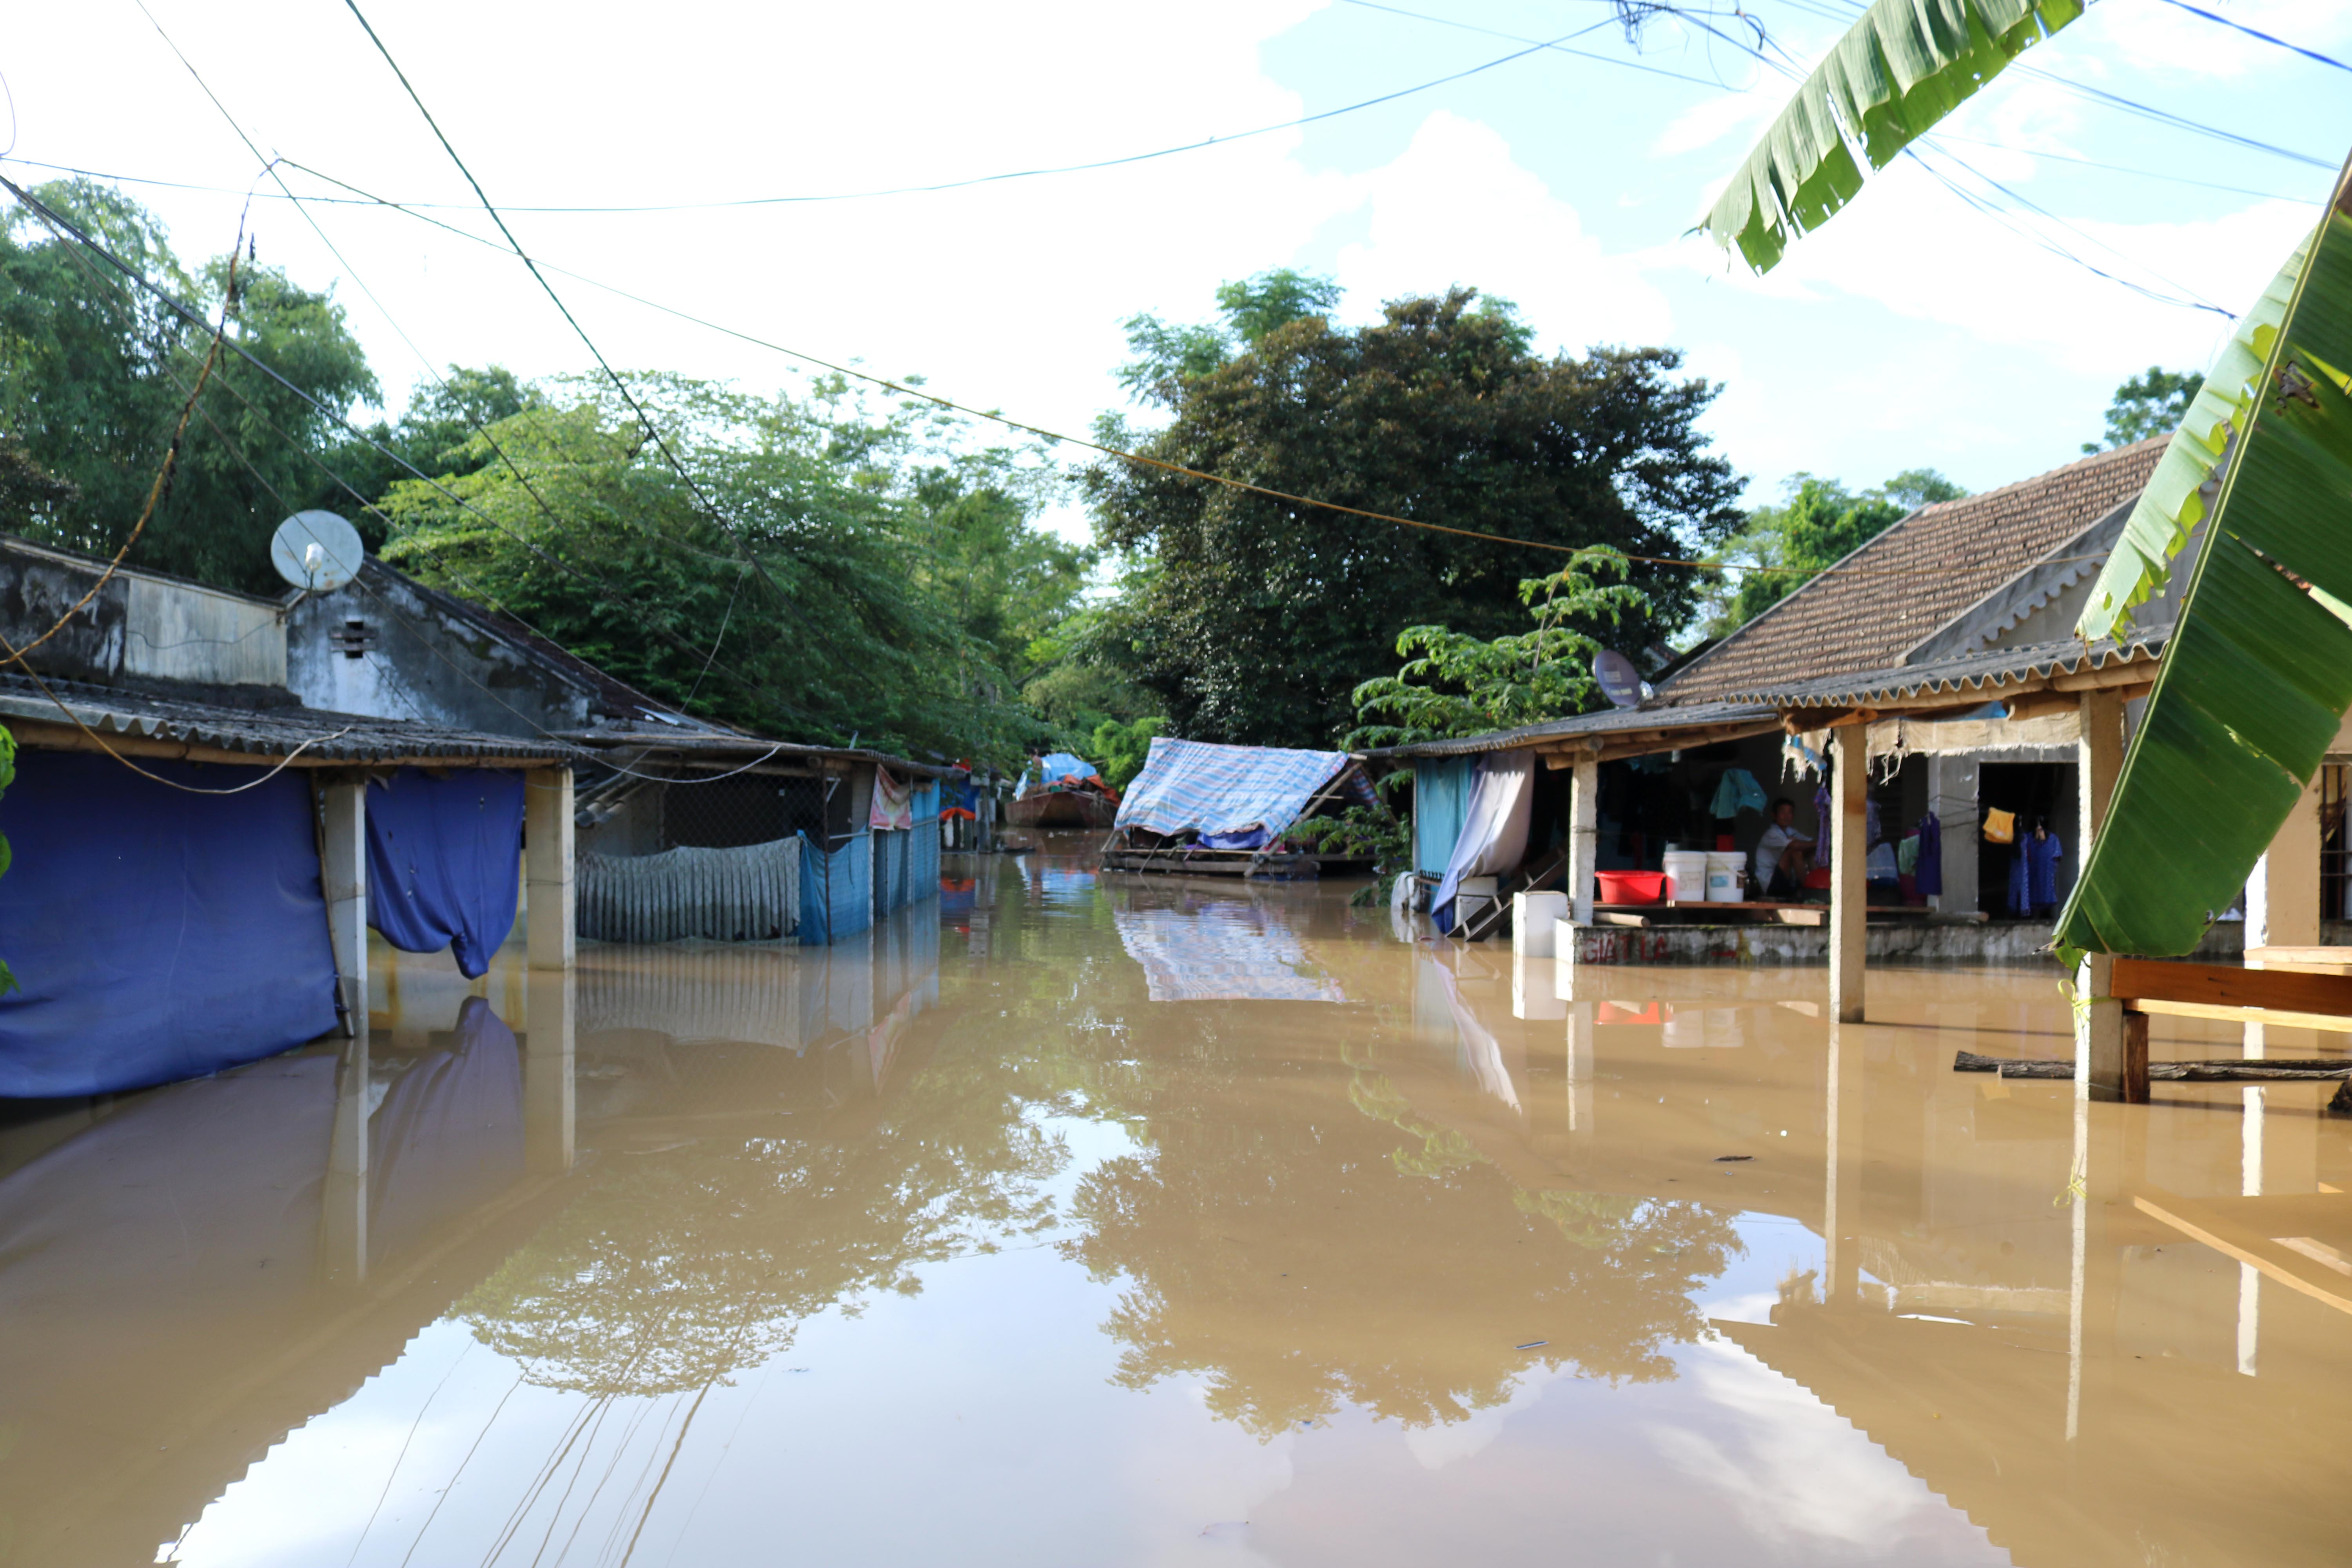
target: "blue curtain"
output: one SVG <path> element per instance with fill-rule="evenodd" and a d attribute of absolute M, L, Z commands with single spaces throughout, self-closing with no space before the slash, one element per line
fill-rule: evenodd
<path fill-rule="evenodd" d="M 423 954 L 451 947 L 462 973 L 470 979 L 480 976 L 516 923 L 525 781 L 518 772 L 471 769 L 436 777 L 415 768 L 403 768 L 382 788 L 371 786 L 366 795 L 370 922 L 394 948 Z"/>
<path fill-rule="evenodd" d="M 1476 757 L 1416 758 L 1412 806 L 1415 870 L 1432 877 L 1443 876 L 1465 823 Z"/>
<path fill-rule="evenodd" d="M 234 795 L 194 795 L 141 776 L 104 755 L 26 750 L 19 755 L 18 778 L 0 804 L 0 829 L 11 839 L 15 863 L 0 879 L 0 951 L 23 989 L 0 1000 L 0 1097 L 60 1097 L 119 1091 L 204 1075 L 283 1051 L 336 1028 L 335 973 L 320 885 L 310 785 L 293 769 Z M 257 769 L 154 761 L 140 764 L 163 778 L 203 788 L 230 788 L 258 776 Z"/>

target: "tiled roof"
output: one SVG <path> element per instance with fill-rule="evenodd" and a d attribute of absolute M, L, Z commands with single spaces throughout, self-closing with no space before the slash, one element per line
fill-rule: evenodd
<path fill-rule="evenodd" d="M 2152 668 L 2160 658 L 2166 638 L 2161 636 L 2138 635 L 2126 644 L 2071 642 L 2002 648 L 1874 671 L 1842 672 L 1774 685 L 1770 688 L 1739 694 L 1739 700 L 1766 705 L 1770 709 L 1893 706 L 1943 696 L 1992 701 L 2001 687 L 2133 664 Z M 1707 711 L 1723 705 L 1707 704 Z"/>
<path fill-rule="evenodd" d="M 1661 687 L 1659 697 L 1673 705 L 1717 701 L 1804 683 L 1843 672 L 1879 670 L 1898 664 L 1909 650 L 1999 586 L 2139 493 L 2152 473 L 2168 437 L 2154 437 L 1976 496 L 1920 509 L 1725 639 Z"/>

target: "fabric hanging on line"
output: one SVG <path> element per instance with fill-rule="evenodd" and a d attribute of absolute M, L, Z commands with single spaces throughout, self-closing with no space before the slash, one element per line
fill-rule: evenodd
<path fill-rule="evenodd" d="M 868 815 L 868 826 L 887 830 L 908 829 L 912 825 L 912 783 L 895 778 L 887 769 L 877 766 Z"/>
<path fill-rule="evenodd" d="M 1482 754 L 1475 773 L 1463 830 L 1430 904 L 1433 919 L 1441 932 L 1454 929 L 1454 903 L 1464 878 L 1496 875 L 1516 868 L 1525 855 L 1532 801 L 1535 759 L 1531 750 Z"/>
<path fill-rule="evenodd" d="M 381 785 L 372 779 L 365 795 L 369 922 L 392 946 L 406 952 L 431 953 L 449 947 L 467 978 L 479 978 L 515 925 L 520 900 L 520 865 L 526 784 L 521 773 L 504 770 L 462 770 L 439 776 L 411 767 L 400 769 Z"/>
<path fill-rule="evenodd" d="M 956 818 L 969 821 L 977 819 L 978 785 L 968 777 L 961 781 L 950 780 L 942 782 L 942 805 L 939 815 L 945 818 Z"/>
<path fill-rule="evenodd" d="M 2056 835 L 2045 832 L 2039 835 L 2029 835 L 2021 846 L 2028 868 L 2031 901 L 2037 907 L 2053 907 L 2058 901 L 2056 887 L 2056 864 L 2063 856 L 2063 845 Z"/>
<path fill-rule="evenodd" d="M 1941 869 L 1941 830 L 1939 819 L 1931 811 L 1921 818 L 1916 829 L 1917 849 L 1914 873 L 1916 891 L 1923 896 L 1938 896 L 1943 890 Z"/>
<path fill-rule="evenodd" d="M 1817 823 L 1815 861 L 1817 867 L 1826 868 L 1832 862 L 1835 817 L 1832 796 L 1826 784 L 1817 787 L 1813 802 Z"/>
<path fill-rule="evenodd" d="M 1718 819 L 1733 817 L 1742 809 L 1764 813 L 1768 801 L 1761 785 L 1748 770 L 1729 767 L 1721 775 L 1711 805 L 1710 815 Z"/>
<path fill-rule="evenodd" d="M 0 952 L 21 988 L 0 1002 L 0 1097 L 46 1098 L 116 1092 L 195 1077 L 275 1054 L 331 1032 L 337 1024 L 336 987 L 309 783 L 292 769 L 236 795 L 198 795 L 139 775 L 102 754 L 24 750 L 0 813 L 15 857 L 0 887 Z M 151 760 L 140 765 L 164 779 L 203 789 L 231 788 L 259 776 L 261 769 Z"/>

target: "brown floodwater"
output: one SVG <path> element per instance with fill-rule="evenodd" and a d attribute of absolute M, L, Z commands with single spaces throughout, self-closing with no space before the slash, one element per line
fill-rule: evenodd
<path fill-rule="evenodd" d="M 511 946 L 484 982 L 377 948 L 369 1037 L 100 1104 L 13 1109 L 0 1151 L 0 1563 L 68 1565 L 973 1563 L 2331 1564 L 2352 1559 L 2352 1315 L 2348 1125 L 2321 1110 L 2330 1085 L 2159 1085 L 2150 1107 L 2078 1104 L 2072 1084 L 1954 1074 L 1953 1054 L 2069 1055 L 2067 1006 L 2048 970 L 1874 971 L 1868 1025 L 1830 1026 L 1820 969 L 1586 969 L 1563 1000 L 1554 968 L 1494 947 L 1406 942 L 1345 885 L 1263 888 L 1092 875 L 1075 843 L 1027 857 L 949 861 L 946 894 L 833 950 L 586 947 L 572 980 L 526 975 Z M 2232 1055 L 2231 1026 L 2157 1021 L 2158 1057 Z M 2321 1056 L 2342 1039 L 2272 1028 L 2269 1055 Z M 2202 1219 L 2225 1252 L 2149 1211 Z"/>

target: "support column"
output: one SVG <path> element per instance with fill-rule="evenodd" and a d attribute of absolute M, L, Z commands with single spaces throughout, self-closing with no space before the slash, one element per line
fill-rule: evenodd
<path fill-rule="evenodd" d="M 1861 1027 L 1833 1021 L 1830 1024 L 1825 1075 L 1825 1183 L 1822 1233 L 1825 1246 L 1824 1303 L 1847 1308 L 1855 1304 L 1859 1288 L 1860 1177 L 1863 1162 L 1864 1074 Z"/>
<path fill-rule="evenodd" d="M 319 1275 L 331 1286 L 362 1285 L 367 1278 L 369 1191 L 369 1123 L 370 1037 L 362 1007 L 355 1035 L 344 1047 L 337 1066 L 336 1097 L 332 1117 L 327 1173 L 323 1186 Z"/>
<path fill-rule="evenodd" d="M 2087 955 L 2078 969 L 2074 1006 L 2077 1093 L 2104 1100 L 2126 1098 L 2127 1070 L 2126 1025 L 2120 1002 L 2112 995 L 2113 958 L 2103 953 Z M 2123 757 L 2123 699 L 2110 691 L 2090 691 L 2081 696 L 2078 748 L 2079 818 L 2074 848 L 2078 868 L 2086 866 L 2107 815 Z"/>
<path fill-rule="evenodd" d="M 1572 795 L 1570 832 L 1569 889 L 1571 920 L 1580 928 L 1592 925 L 1598 834 L 1598 760 L 1586 759 L 1575 763 L 1572 774 Z"/>
<path fill-rule="evenodd" d="M 1830 998 L 1832 1019 L 1859 1024 L 1864 1016 L 1864 973 L 1866 953 L 1867 784 L 1867 724 L 1855 723 L 1833 731 L 1832 803 L 1832 879 L 1830 947 Z"/>
<path fill-rule="evenodd" d="M 1593 1091 L 1596 1005 L 1591 999 L 1569 1000 L 1566 1011 L 1566 1088 L 1569 1132 L 1582 1144 L 1590 1144 L 1594 1130 Z"/>
<path fill-rule="evenodd" d="M 571 970 L 576 957 L 576 922 L 574 895 L 574 830 L 572 774 L 569 767 L 534 771 L 525 775 L 525 858 L 528 892 L 527 952 L 529 967 L 534 970 Z"/>
<path fill-rule="evenodd" d="M 364 774 L 331 775 L 322 781 L 321 878 L 327 904 L 331 952 L 336 969 L 347 1037 L 364 1035 L 369 1004 L 367 952 L 368 909 Z"/>
<path fill-rule="evenodd" d="M 528 976 L 524 1038 L 524 1104 L 526 1166 L 532 1173 L 560 1174 L 572 1168 L 575 1139 L 575 975 L 562 970 L 535 970 Z"/>
<path fill-rule="evenodd" d="M 2322 942 L 2319 874 L 2321 826 L 2319 817 L 2320 772 L 2316 773 L 2288 816 L 2246 883 L 2244 942 L 2248 949 L 2264 946 L 2316 946 Z"/>

